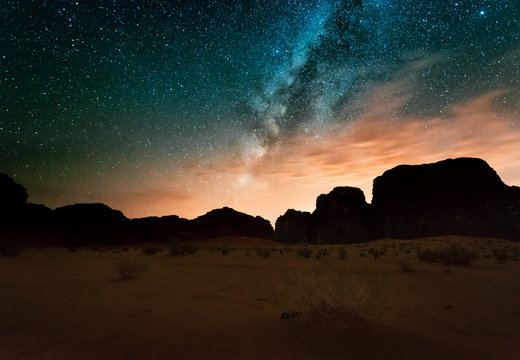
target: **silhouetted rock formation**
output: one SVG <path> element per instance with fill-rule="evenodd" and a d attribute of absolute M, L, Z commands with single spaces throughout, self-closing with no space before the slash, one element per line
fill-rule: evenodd
<path fill-rule="evenodd" d="M 364 241 L 370 239 L 370 210 L 363 193 L 359 188 L 349 187 L 336 187 L 330 193 L 321 195 L 317 198 L 316 205 L 316 209 L 313 213 L 313 223 L 315 227 L 315 237 L 313 242 L 320 243 L 348 243 Z"/>
<path fill-rule="evenodd" d="M 283 242 L 340 243 L 359 242 L 382 237 L 413 238 L 440 235 L 458 235 L 520 239 L 520 188 L 505 185 L 493 169 L 484 160 L 471 158 L 446 159 L 433 164 L 415 165 L 402 165 L 389 170 L 374 180 L 372 205 L 366 204 L 362 190 L 348 187 L 336 188 L 328 195 L 320 195 L 317 200 L 317 206 L 312 215 L 304 215 L 293 210 L 278 218 L 276 225 L 276 240 Z"/>
<path fill-rule="evenodd" d="M 71 231 L 81 243 L 95 243 L 99 244 L 108 243 L 116 243 L 127 242 L 129 233 L 127 232 L 129 221 L 120 210 L 114 210 L 104 204 L 97 203 L 91 204 L 77 204 L 60 207 L 54 210 L 55 219 L 58 224 Z"/>
<path fill-rule="evenodd" d="M 275 225 L 275 240 L 280 242 L 287 243 L 312 242 L 314 241 L 314 227 L 312 214 L 308 212 L 303 212 L 291 209 L 288 209 L 286 213 L 278 218 Z"/>
<path fill-rule="evenodd" d="M 237 211 L 227 207 L 213 210 L 193 220 L 183 229 L 185 233 L 200 236 L 243 236 L 273 239 L 274 235 L 274 231 L 269 221 L 258 216 L 254 217 Z"/>
<path fill-rule="evenodd" d="M 23 219 L 25 208 L 26 208 L 28 195 L 26 190 L 22 185 L 18 184 L 10 177 L 6 174 L 0 173 L 0 224 L 10 226 L 17 224 Z"/>
<path fill-rule="evenodd" d="M 259 216 L 255 217 L 227 208 L 213 210 L 193 220 L 182 219 L 176 216 L 154 217 L 129 220 L 119 211 L 102 204 L 78 204 L 61 207 L 53 211 L 42 205 L 27 204 L 27 191 L 7 175 L 0 174 L 0 241 L 9 241 L 11 234 L 23 234 L 29 243 L 42 245 L 69 244 L 74 241 L 85 244 L 116 244 L 142 242 L 166 242 L 175 237 L 182 239 L 215 236 L 243 236 L 275 239 L 285 243 L 309 242 L 314 243 L 350 243 L 385 237 L 410 238 L 440 235 L 460 235 L 520 239 L 520 188 L 505 185 L 494 170 L 483 159 L 459 158 L 416 166 L 402 165 L 389 170 L 374 180 L 372 204 L 367 204 L 363 193 L 360 189 L 349 187 L 337 187 L 328 194 L 320 195 L 316 202 L 316 210 L 312 213 L 289 210 L 276 220 L 276 233 L 269 222 Z"/>
<path fill-rule="evenodd" d="M 187 228 L 190 221 L 174 215 L 169 216 L 139 218 L 129 220 L 132 233 L 132 237 L 139 242 L 150 242 L 163 243 L 171 241 L 176 236 L 186 228 Z"/>
<path fill-rule="evenodd" d="M 491 237 L 516 238 L 520 235 L 520 188 L 505 185 L 494 170 L 484 160 L 472 158 L 447 159 L 436 163 L 413 166 L 402 165 L 389 170 L 374 180 L 373 195 L 374 221 L 378 228 L 380 236 L 391 237 L 409 238 L 448 234 Z"/>

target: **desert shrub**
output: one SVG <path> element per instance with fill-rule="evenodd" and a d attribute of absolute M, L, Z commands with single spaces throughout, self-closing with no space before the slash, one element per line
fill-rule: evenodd
<path fill-rule="evenodd" d="M 356 272 L 343 266 L 334 265 L 328 262 L 319 262 L 320 265 L 308 271 L 296 274 L 279 284 L 278 301 L 282 311 L 282 319 L 284 314 L 297 315 L 288 317 L 296 317 L 302 326 L 321 326 L 347 328 L 354 321 L 358 321 L 364 318 L 373 318 L 378 316 L 383 308 L 382 303 L 385 299 L 382 295 L 383 279 L 369 270 L 365 270 Z"/>
<path fill-rule="evenodd" d="M 169 251 L 170 255 L 178 255 L 191 254 L 195 254 L 197 250 L 198 249 L 196 245 L 191 243 L 186 242 L 182 242 L 177 239 L 175 239 L 170 242 L 169 247 Z"/>
<path fill-rule="evenodd" d="M 318 250 L 318 254 L 321 256 L 325 256 L 330 254 L 329 249 L 327 248 L 319 248 Z"/>
<path fill-rule="evenodd" d="M 142 251 L 144 254 L 151 255 L 155 254 L 160 251 L 159 250 L 159 249 L 156 245 L 152 244 L 148 244 L 144 246 L 143 245 Z"/>
<path fill-rule="evenodd" d="M 266 259 L 270 256 L 271 252 L 271 250 L 266 248 L 257 248 L 256 250 L 256 254 L 261 257 L 265 259 Z"/>
<path fill-rule="evenodd" d="M 411 265 L 406 259 L 405 261 L 404 259 L 399 262 L 399 266 L 401 271 L 406 273 L 414 271 L 413 270 Z"/>
<path fill-rule="evenodd" d="M 516 247 L 508 246 L 509 247 L 505 247 L 498 249 L 493 249 L 493 255 L 498 263 L 504 263 L 508 261 L 509 260 L 517 260 L 520 254 L 520 249 Z"/>
<path fill-rule="evenodd" d="M 375 252 L 374 250 L 372 254 L 375 260 L 376 259 L 380 256 L 380 254 L 379 250 L 375 250 Z"/>
<path fill-rule="evenodd" d="M 197 245 L 194 244 L 189 242 L 187 242 L 182 244 L 184 252 L 185 253 L 192 255 L 196 253 L 198 249 Z"/>
<path fill-rule="evenodd" d="M 468 265 L 479 258 L 479 254 L 461 246 L 455 243 L 453 243 L 443 248 L 439 248 L 435 250 L 426 250 L 418 254 L 418 258 L 422 261 L 442 263 L 448 265 Z"/>
<path fill-rule="evenodd" d="M 347 254 L 347 252 L 345 248 L 343 247 L 339 249 L 339 259 L 344 260 L 346 258 Z"/>
<path fill-rule="evenodd" d="M 184 253 L 184 249 L 181 242 L 177 239 L 173 239 L 170 243 L 169 246 L 169 254 L 172 255 L 183 255 Z"/>
<path fill-rule="evenodd" d="M 222 255 L 226 255 L 229 254 L 230 250 L 228 247 L 222 247 L 221 246 L 220 251 Z"/>
<path fill-rule="evenodd" d="M 312 249 L 305 247 L 306 248 L 302 248 L 298 249 L 298 255 L 301 256 L 305 258 L 309 258 L 311 257 L 313 252 Z"/>
<path fill-rule="evenodd" d="M 115 260 L 113 264 L 114 265 L 114 269 L 117 275 L 118 275 L 118 279 L 125 280 L 135 278 L 146 270 L 147 264 L 143 261 L 137 257 L 125 256 L 125 257 Z"/>

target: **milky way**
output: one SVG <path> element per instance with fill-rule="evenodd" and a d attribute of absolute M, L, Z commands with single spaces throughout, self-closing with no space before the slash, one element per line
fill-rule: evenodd
<path fill-rule="evenodd" d="M 453 156 L 479 156 L 489 161 L 506 181 L 520 185 L 520 2 L 511 0 L 489 1 L 356 0 L 286 1 L 48 1 L 3 1 L 0 6 L 0 172 L 6 172 L 28 188 L 31 200 L 53 207 L 74 202 L 104 202 L 132 216 L 176 214 L 190 218 L 215 207 L 228 206 L 274 219 L 288 207 L 312 210 L 315 197 L 337 185 L 361 186 L 370 199 L 370 180 L 389 167 L 402 162 L 415 163 Z"/>

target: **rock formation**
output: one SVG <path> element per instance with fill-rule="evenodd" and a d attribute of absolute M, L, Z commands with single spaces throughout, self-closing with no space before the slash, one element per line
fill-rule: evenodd
<path fill-rule="evenodd" d="M 312 215 L 315 228 L 314 243 L 349 243 L 366 241 L 370 239 L 370 210 L 369 206 L 366 202 L 364 194 L 359 188 L 349 187 L 336 187 L 330 193 L 321 195 L 317 198 L 316 205 L 316 209 Z"/>
<path fill-rule="evenodd" d="M 171 216 L 155 217 L 150 217 L 134 219 L 130 219 L 130 227 L 133 239 L 138 242 L 148 242 L 163 243 L 171 241 L 175 237 L 179 235 L 189 224 L 189 220 L 181 218 L 175 215 L 169 215 Z"/>
<path fill-rule="evenodd" d="M 305 217 L 294 210 L 280 217 L 276 223 L 276 240 L 288 243 L 304 241 L 314 243 L 340 243 L 359 242 L 383 237 L 404 238 L 413 238 L 440 235 L 458 235 L 520 239 L 520 188 L 505 185 L 494 170 L 484 160 L 472 158 L 459 158 L 446 160 L 431 164 L 417 165 L 402 165 L 389 170 L 374 180 L 372 204 L 366 204 L 362 190 L 348 187 L 336 188 L 328 195 L 319 195 L 314 213 Z"/>
<path fill-rule="evenodd" d="M 26 208 L 28 195 L 26 190 L 22 185 L 18 184 L 10 177 L 6 174 L 0 173 L 0 224 L 7 226 L 11 226 L 17 224 L 23 219 L 25 208 Z"/>
<path fill-rule="evenodd" d="M 128 241 L 128 220 L 121 211 L 112 209 L 107 205 L 99 203 L 94 203 L 90 204 L 77 204 L 60 207 L 54 210 L 55 221 L 61 226 L 70 231 L 74 234 L 79 242 L 84 243 L 95 243 L 99 244 L 112 243 L 120 243 Z"/>
<path fill-rule="evenodd" d="M 314 242 L 314 227 L 312 214 L 308 212 L 303 212 L 291 209 L 288 209 L 286 213 L 278 218 L 275 225 L 275 240 L 284 243 Z"/>
<path fill-rule="evenodd" d="M 274 238 L 274 231 L 269 221 L 258 216 L 254 217 L 237 211 L 228 207 L 213 210 L 191 221 L 188 226 L 183 229 L 185 233 L 202 236 L 231 236 L 229 235 L 265 238 Z"/>
<path fill-rule="evenodd" d="M 409 238 L 448 234 L 489 237 L 514 238 L 520 236 L 520 188 L 505 185 L 495 171 L 484 160 L 472 158 L 460 158 L 441 161 L 436 163 L 412 166 L 402 165 L 389 170 L 374 180 L 373 189 L 374 224 L 378 229 L 379 237 Z"/>

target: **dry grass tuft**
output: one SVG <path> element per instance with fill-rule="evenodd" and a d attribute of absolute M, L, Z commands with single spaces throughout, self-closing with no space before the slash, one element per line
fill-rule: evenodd
<path fill-rule="evenodd" d="M 120 280 L 127 280 L 132 279 L 137 277 L 146 271 L 147 267 L 147 263 L 143 260 L 136 256 L 126 256 L 113 261 L 114 269 Z"/>
<path fill-rule="evenodd" d="M 368 318 L 376 318 L 381 312 L 383 308 L 382 303 L 384 299 L 382 292 L 384 282 L 381 277 L 367 269 L 354 272 L 347 267 L 327 262 L 321 262 L 310 271 L 293 276 L 294 277 L 280 283 L 279 296 L 279 303 L 283 311 L 282 317 L 286 314 L 292 314 L 301 326 L 308 327 L 348 328 L 353 322 Z"/>

